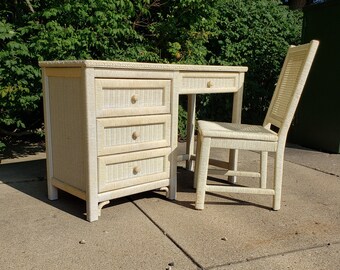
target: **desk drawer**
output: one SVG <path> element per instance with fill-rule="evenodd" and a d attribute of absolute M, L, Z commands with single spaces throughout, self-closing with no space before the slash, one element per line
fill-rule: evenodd
<path fill-rule="evenodd" d="M 190 94 L 191 93 L 195 94 L 198 93 L 205 93 L 232 92 L 236 92 L 238 87 L 238 79 L 239 73 L 212 73 L 206 72 L 208 73 L 183 73 L 182 81 L 182 85 L 180 91 L 181 92 Z"/>
<path fill-rule="evenodd" d="M 166 147 L 170 146 L 170 130 L 171 115 L 153 115 L 151 116 L 121 117 L 119 118 L 102 118 L 97 120 L 98 155 L 104 155 L 128 152 L 138 151 L 156 148 Z"/>
<path fill-rule="evenodd" d="M 104 157 L 98 157 L 98 164 L 99 173 L 98 178 L 98 186 L 99 192 L 103 192 L 137 185 L 155 181 L 167 178 L 170 176 L 170 168 L 169 155 L 172 149 L 168 148 L 163 148 L 149 151 L 145 151 Z"/>
<path fill-rule="evenodd" d="M 170 113 L 170 92 L 171 80 L 159 80 L 127 79 L 96 79 L 95 83 L 96 85 L 96 95 L 97 117 L 123 116 L 153 114 L 166 113 Z"/>

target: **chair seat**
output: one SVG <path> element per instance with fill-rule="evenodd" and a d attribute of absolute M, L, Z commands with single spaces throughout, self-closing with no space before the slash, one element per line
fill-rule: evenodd
<path fill-rule="evenodd" d="M 261 141 L 278 142 L 278 135 L 274 132 L 263 127 L 259 125 L 254 125 L 240 124 L 220 122 L 215 122 L 199 120 L 198 123 L 198 128 L 200 132 L 204 137 L 219 138 L 241 139 L 246 140 L 254 140 Z"/>

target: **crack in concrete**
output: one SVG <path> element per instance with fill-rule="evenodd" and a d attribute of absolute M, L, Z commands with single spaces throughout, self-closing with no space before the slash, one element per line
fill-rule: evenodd
<path fill-rule="evenodd" d="M 339 175 L 335 173 L 325 171 L 314 167 L 310 166 L 295 162 L 289 160 L 285 160 L 285 162 L 288 162 L 294 164 L 310 169 L 323 173 L 329 175 L 334 176 L 338 178 L 340 178 L 340 175 Z"/>
<path fill-rule="evenodd" d="M 172 237 L 149 215 L 139 206 L 129 197 L 130 202 L 135 205 L 135 207 L 139 210 L 164 234 L 165 238 L 166 237 L 185 255 L 197 268 L 197 270 L 203 270 L 205 269 L 200 263 L 196 261 L 194 257 L 190 255 L 190 253 L 183 248 L 176 240 Z"/>
<path fill-rule="evenodd" d="M 272 258 L 286 255 L 287 254 L 291 254 L 303 251 L 305 251 L 323 248 L 328 247 L 331 245 L 339 245 L 340 243 L 340 241 L 336 241 L 334 242 L 330 242 L 326 244 L 322 244 L 306 248 L 297 249 L 288 251 L 285 252 L 272 254 L 264 256 L 261 256 L 253 258 L 247 258 L 243 260 L 236 261 L 223 264 L 219 265 L 211 266 L 204 268 L 204 270 L 213 270 L 220 267 L 225 267 L 239 264 L 246 263 L 250 262 L 264 259 L 268 258 Z"/>

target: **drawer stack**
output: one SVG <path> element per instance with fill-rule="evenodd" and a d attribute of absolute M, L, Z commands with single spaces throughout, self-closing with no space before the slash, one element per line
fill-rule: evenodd
<path fill-rule="evenodd" d="M 170 178 L 170 166 L 169 155 L 171 151 L 170 144 L 171 126 L 170 103 L 170 80 L 136 79 L 95 79 L 96 95 L 98 174 L 98 193 L 134 186 Z"/>

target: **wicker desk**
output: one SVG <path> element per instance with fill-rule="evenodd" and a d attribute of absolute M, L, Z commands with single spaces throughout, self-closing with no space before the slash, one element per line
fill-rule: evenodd
<path fill-rule="evenodd" d="M 54 200 L 58 198 L 58 188 L 86 200 L 88 222 L 97 220 L 103 206 L 112 199 L 154 189 L 165 189 L 170 200 L 176 198 L 177 143 L 178 121 L 178 101 L 180 93 L 189 95 L 189 112 L 188 127 L 189 131 L 187 153 L 183 158 L 188 160 L 188 168 L 192 168 L 194 119 L 195 95 L 199 93 L 234 93 L 233 122 L 240 122 L 244 77 L 247 67 L 204 66 L 138 63 L 87 60 L 83 61 L 44 61 L 39 63 L 43 72 L 44 107 L 47 149 L 47 174 L 49 199 Z M 232 160 L 237 159 L 237 153 L 232 153 Z"/>

